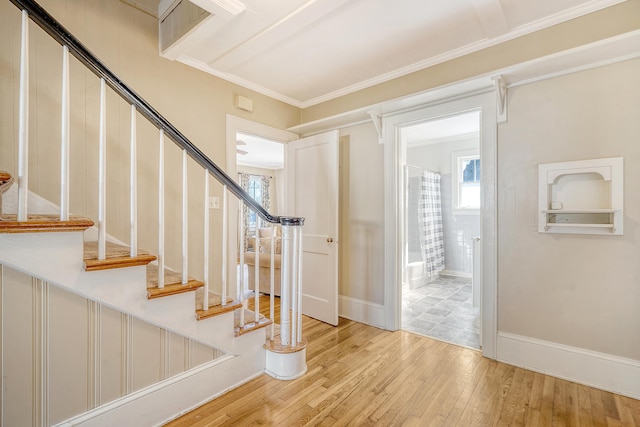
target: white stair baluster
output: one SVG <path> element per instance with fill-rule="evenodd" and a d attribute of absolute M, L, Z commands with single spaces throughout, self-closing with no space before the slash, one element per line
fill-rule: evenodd
<path fill-rule="evenodd" d="M 187 168 L 188 162 L 188 156 L 186 150 L 182 150 L 182 155 L 182 284 L 187 284 L 188 280 L 188 182 L 187 178 L 188 172 Z"/>
<path fill-rule="evenodd" d="M 137 256 L 138 249 L 137 234 L 137 122 L 136 107 L 131 104 L 130 123 L 130 256 L 133 257 Z"/>
<path fill-rule="evenodd" d="M 157 258 L 158 262 L 158 288 L 163 290 L 164 286 L 165 249 L 164 245 L 165 239 L 165 211 L 164 213 L 165 207 L 164 198 L 165 194 L 164 187 L 164 130 L 160 129 L 159 146 L 159 169 L 158 200 L 158 254 Z"/>
<path fill-rule="evenodd" d="M 244 271 L 245 267 L 245 263 L 244 258 L 245 254 L 244 227 L 244 219 L 243 215 L 245 206 L 241 199 L 237 205 L 239 206 L 238 213 L 238 228 L 239 272 L 238 271 L 239 277 L 237 295 L 237 300 L 241 302 L 243 307 L 240 311 L 240 327 L 244 326 L 244 319 L 245 279 Z"/>
<path fill-rule="evenodd" d="M 61 168 L 60 211 L 60 221 L 69 221 L 69 162 L 70 126 L 70 113 L 69 90 L 69 49 L 67 45 L 63 46 L 62 67 L 62 83 L 61 106 Z"/>
<path fill-rule="evenodd" d="M 100 97 L 99 120 L 99 156 L 98 179 L 98 259 L 103 261 L 106 257 L 106 83 L 103 77 L 100 81 Z"/>
<path fill-rule="evenodd" d="M 227 186 L 223 185 L 222 212 L 222 252 L 221 283 L 222 285 L 221 302 L 223 306 L 227 304 L 227 276 L 228 248 L 228 214 L 227 209 L 228 197 Z"/>
<path fill-rule="evenodd" d="M 204 289 L 203 309 L 206 310 L 209 308 L 209 238 L 210 240 L 209 231 L 209 172 L 206 168 L 204 171 L 205 176 L 204 189 L 205 193 L 204 194 L 204 241 L 203 253 L 204 259 L 204 270 L 203 275 Z"/>
<path fill-rule="evenodd" d="M 19 144 L 18 167 L 18 202 L 17 221 L 27 221 L 28 177 L 29 128 L 29 18 L 26 10 L 22 10 L 21 42 L 20 76 L 19 95 Z"/>
<path fill-rule="evenodd" d="M 259 234 L 260 226 L 261 221 L 259 217 L 256 212 L 256 220 L 254 244 L 254 298 L 254 322 L 258 323 L 260 314 L 259 311 L 259 271 L 260 267 L 259 262 L 260 240 Z"/>

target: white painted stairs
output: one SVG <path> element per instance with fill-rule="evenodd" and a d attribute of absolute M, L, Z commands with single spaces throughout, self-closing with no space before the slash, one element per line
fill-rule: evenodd
<path fill-rule="evenodd" d="M 196 320 L 196 290 L 192 290 L 160 298 L 148 298 L 147 291 L 146 265 L 140 265 L 95 271 L 85 271 L 83 260 L 84 247 L 83 230 L 65 231 L 63 226 L 54 232 L 18 231 L 10 227 L 13 218 L 2 215 L 0 219 L 0 263 L 68 291 L 169 331 L 220 350 L 225 356 L 69 419 L 58 425 L 70 426 L 159 425 L 265 372 L 266 355 L 263 346 L 266 340 L 266 327 L 239 333 L 234 322 L 234 309 L 223 311 L 218 315 L 201 320 Z M 72 217 L 85 228 L 92 221 Z"/>

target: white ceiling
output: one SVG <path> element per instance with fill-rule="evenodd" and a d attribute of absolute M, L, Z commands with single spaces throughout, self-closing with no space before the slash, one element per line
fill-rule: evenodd
<path fill-rule="evenodd" d="M 450 141 L 456 139 L 476 137 L 479 135 L 480 119 L 480 115 L 479 111 L 473 111 L 464 113 L 413 124 L 409 126 L 402 128 L 401 136 L 408 147 L 414 147 Z"/>
<path fill-rule="evenodd" d="M 213 14 L 162 54 L 262 93 L 303 108 L 529 33 L 620 2 L 625 0 L 312 0 L 190 0 Z M 172 6 L 171 0 L 161 0 L 160 17 Z M 228 12 L 230 5 L 239 7 L 242 11 Z"/>
<path fill-rule="evenodd" d="M 237 164 L 242 166 L 255 167 L 274 170 L 284 169 L 284 144 L 272 141 L 257 136 L 241 133 L 237 133 L 237 150 L 248 153 L 245 154 L 238 151 L 236 157 Z"/>

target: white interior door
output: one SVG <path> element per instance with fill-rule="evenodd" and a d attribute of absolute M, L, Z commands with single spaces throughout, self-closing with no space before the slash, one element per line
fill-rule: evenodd
<path fill-rule="evenodd" d="M 302 291 L 302 313 L 332 325 L 338 324 L 338 272 L 337 268 L 338 220 L 338 130 L 290 142 L 287 147 L 288 201 L 287 215 L 305 218 L 303 230 Z"/>

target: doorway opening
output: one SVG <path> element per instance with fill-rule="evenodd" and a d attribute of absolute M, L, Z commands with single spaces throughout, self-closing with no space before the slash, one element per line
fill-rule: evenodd
<path fill-rule="evenodd" d="M 267 169 L 280 171 L 273 174 L 276 178 L 275 201 L 270 202 L 271 210 L 285 209 L 286 193 L 286 167 L 277 170 L 271 154 L 267 154 L 261 151 L 268 145 L 265 141 L 280 147 L 286 162 L 285 144 L 298 138 L 297 134 L 230 115 L 226 116 L 226 171 L 229 176 L 237 180 L 239 169 L 263 166 Z M 229 197 L 227 209 L 228 219 L 228 249 L 230 254 L 234 254 L 238 256 L 229 256 L 227 264 L 229 291 L 234 296 L 238 291 L 239 277 L 239 249 L 240 245 L 238 217 L 239 203 L 235 197 Z M 268 163 L 261 164 L 250 160 L 254 157 L 268 159 Z M 277 179 L 282 173 L 282 179 Z M 244 281 L 246 287 L 247 280 Z"/>
<path fill-rule="evenodd" d="M 399 129 L 399 140 L 404 160 L 402 186 L 403 205 L 401 214 L 403 219 L 402 292 L 401 329 L 474 349 L 481 349 L 481 326 L 480 305 L 481 283 L 479 271 L 479 243 L 480 239 L 482 198 L 481 193 L 480 110 L 472 110 L 409 124 Z"/>
<path fill-rule="evenodd" d="M 240 186 L 251 195 L 251 197 L 270 213 L 274 215 L 280 215 L 284 212 L 286 175 L 285 167 L 284 144 L 267 138 L 238 131 L 236 135 L 236 167 L 237 173 L 235 177 Z M 237 253 L 238 264 L 237 268 L 238 284 L 246 298 L 259 288 L 251 281 L 256 279 L 253 274 L 249 274 L 250 268 L 259 268 L 254 266 L 255 248 L 256 239 L 262 238 L 264 234 L 273 232 L 270 224 L 262 224 L 256 213 L 244 206 L 242 213 L 243 226 L 242 231 L 243 244 L 239 246 L 244 252 L 243 256 Z M 244 261 L 241 266 L 240 260 Z"/>

